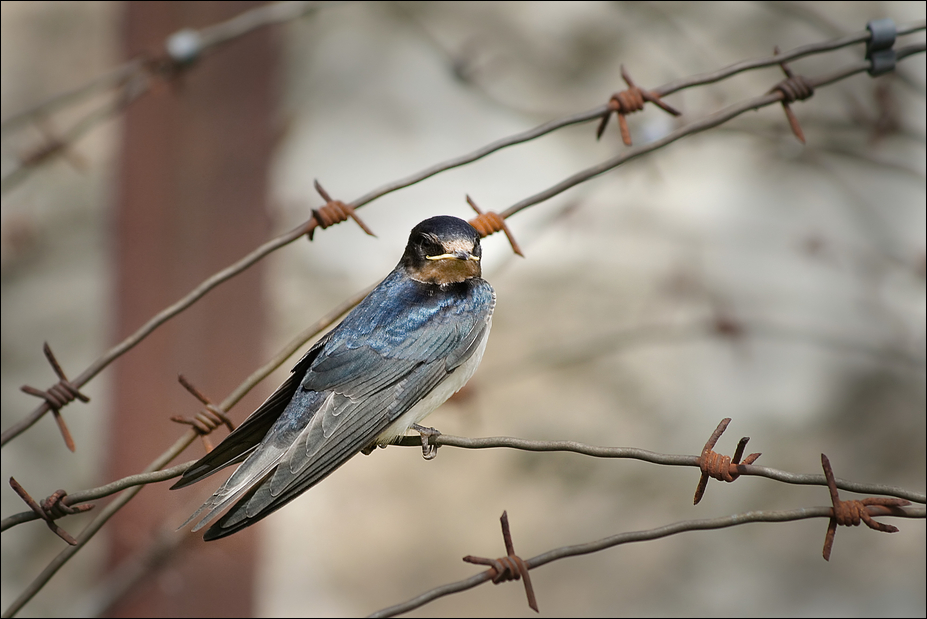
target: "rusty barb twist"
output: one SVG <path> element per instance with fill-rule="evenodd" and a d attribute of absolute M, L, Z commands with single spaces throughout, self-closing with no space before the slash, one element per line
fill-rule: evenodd
<path fill-rule="evenodd" d="M 510 581 L 516 581 L 523 578 L 529 607 L 539 613 L 538 606 L 529 574 L 529 568 L 525 561 L 515 554 L 506 510 L 501 517 L 502 531 L 507 555 L 498 559 L 492 559 L 467 555 L 462 560 L 469 563 L 490 566 L 489 574 L 494 584 Z"/>
<path fill-rule="evenodd" d="M 48 343 L 44 343 L 43 350 L 46 357 L 59 379 L 58 383 L 44 391 L 27 385 L 21 386 L 21 391 L 45 400 L 51 410 L 68 449 L 73 452 L 75 451 L 75 444 L 72 436 L 60 412 L 61 408 L 76 399 L 86 403 L 90 401 L 89 397 L 83 394 L 72 384 L 68 380 L 60 365 L 57 361 Z"/>
<path fill-rule="evenodd" d="M 731 418 L 724 418 L 719 424 L 706 443 L 698 460 L 701 475 L 694 498 L 694 504 L 698 504 L 704 495 L 709 479 L 713 478 L 721 481 L 732 482 L 740 476 L 739 466 L 752 464 L 760 457 L 761 453 L 752 453 L 741 461 L 744 452 L 750 437 L 744 437 L 740 439 L 733 457 L 723 456 L 713 451 L 715 445 L 731 421 Z"/>
<path fill-rule="evenodd" d="M 783 96 L 782 105 L 791 128 L 793 132 L 802 144 L 807 143 L 797 118 L 791 109 L 789 104 L 793 102 L 808 99 L 814 94 L 813 88 L 802 75 L 794 75 L 790 68 L 784 63 L 779 64 L 787 78 L 769 90 L 769 94 L 776 92 L 781 92 Z M 781 53 L 777 45 L 774 49 L 775 56 Z"/>
<path fill-rule="evenodd" d="M 525 257 L 504 219 L 501 215 L 493 211 L 485 212 L 481 210 L 468 194 L 466 197 L 468 204 L 477 212 L 478 216 L 468 221 L 468 223 L 475 228 L 482 238 L 484 238 L 499 231 L 503 231 L 508 239 L 513 250 L 518 256 Z"/>
<path fill-rule="evenodd" d="M 191 426 L 200 436 L 207 453 L 213 450 L 213 446 L 207 435 L 223 424 L 231 431 L 235 430 L 235 426 L 222 410 L 213 404 L 210 399 L 203 394 L 182 375 L 178 375 L 178 380 L 184 388 L 200 401 L 206 408 L 202 410 L 193 418 L 188 418 L 180 416 L 172 416 L 170 421 Z"/>
<path fill-rule="evenodd" d="M 827 531 L 823 551 L 823 558 L 829 562 L 837 526 L 857 526 L 863 521 L 870 529 L 890 533 L 899 532 L 898 528 L 892 525 L 881 523 L 872 518 L 877 515 L 890 515 L 898 513 L 896 509 L 910 504 L 909 500 L 899 498 L 879 497 L 870 497 L 860 500 L 840 500 L 835 477 L 829 461 L 825 454 L 821 454 L 822 465 L 826 479 L 832 502 L 832 514 Z"/>
<path fill-rule="evenodd" d="M 72 546 L 76 546 L 78 542 L 68 533 L 54 522 L 55 519 L 87 511 L 93 508 L 93 504 L 83 504 L 75 506 L 66 505 L 63 500 L 67 495 L 66 491 L 61 489 L 52 494 L 39 504 L 29 494 L 12 476 L 9 482 L 14 491 L 18 494 L 34 513 L 40 517 L 55 534 Z"/>
<path fill-rule="evenodd" d="M 651 102 L 673 116 L 680 116 L 681 112 L 664 102 L 658 94 L 642 89 L 635 84 L 626 71 L 623 65 L 621 65 L 621 75 L 628 86 L 626 90 L 613 94 L 607 104 L 608 110 L 602 118 L 597 130 L 596 136 L 599 140 L 604 132 L 613 112 L 617 114 L 622 140 L 627 147 L 633 144 L 625 115 L 642 110 L 646 102 Z"/>
<path fill-rule="evenodd" d="M 324 229 L 352 218 L 369 236 L 377 237 L 356 214 L 353 207 L 339 200 L 333 200 L 325 189 L 315 179 L 314 186 L 320 195 L 327 203 L 320 208 L 311 210 L 314 220 L 309 223 L 307 234 L 311 241 L 316 227 Z"/>

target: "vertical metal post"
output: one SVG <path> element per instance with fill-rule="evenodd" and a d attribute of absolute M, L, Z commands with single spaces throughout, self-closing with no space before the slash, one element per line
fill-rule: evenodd
<path fill-rule="evenodd" d="M 133 103 L 125 115 L 116 195 L 114 260 L 116 319 L 113 338 L 120 339 L 210 275 L 247 253 L 268 238 L 269 222 L 266 208 L 269 160 L 273 148 L 278 48 L 274 29 L 260 29 L 206 56 L 176 80 Z M 187 311 L 170 321 L 115 365 L 108 477 L 113 479 L 138 472 L 184 430 L 169 421 L 170 416 L 195 414 L 198 404 L 175 380 L 181 372 L 213 399 L 221 399 L 261 363 L 263 330 L 262 268 L 259 264 L 213 291 Z M 255 531 L 251 530 L 208 546 L 197 536 L 157 567 L 109 612 L 114 616 L 250 616 L 254 611 Z M 169 492 L 166 483 L 147 488 L 110 523 L 110 566 L 116 566 L 150 546 L 160 534 L 177 527 L 185 519 L 193 496 L 202 500 L 212 488 L 189 492 Z M 127 2 L 124 29 L 126 54 L 162 53 L 165 38 L 180 28 L 205 26 L 233 16 L 256 4 L 245 2 Z M 241 402 L 233 417 L 239 421 L 263 399 L 257 392 Z M 199 446 L 190 458 L 202 455 Z M 183 531 L 170 534 L 194 537 Z"/>

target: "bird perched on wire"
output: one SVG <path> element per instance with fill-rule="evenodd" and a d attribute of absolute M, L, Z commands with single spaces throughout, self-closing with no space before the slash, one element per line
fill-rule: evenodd
<path fill-rule="evenodd" d="M 199 530 L 234 502 L 234 506 L 204 533 L 206 541 L 225 537 L 259 521 L 316 484 L 357 453 L 391 443 L 412 428 L 424 431 L 417 423 L 462 387 L 472 375 L 484 354 L 496 297 L 491 285 L 481 278 L 481 236 L 466 221 L 448 215 L 424 220 L 412 229 L 405 251 L 397 266 L 340 324 L 310 348 L 293 369 L 290 377 L 254 412 L 209 453 L 191 466 L 172 488 L 188 486 L 234 463 L 243 462 L 227 481 L 184 524 L 200 518 L 193 530 Z"/>

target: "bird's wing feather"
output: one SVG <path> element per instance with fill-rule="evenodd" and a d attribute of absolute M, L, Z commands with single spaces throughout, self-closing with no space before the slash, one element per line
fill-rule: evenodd
<path fill-rule="evenodd" d="M 422 304 L 408 304 L 414 312 L 385 312 L 376 290 L 326 338 L 302 376 L 289 401 L 264 438 L 230 478 L 192 518 L 206 512 L 193 530 L 199 529 L 235 500 L 237 504 L 206 532 L 205 539 L 217 539 L 237 531 L 270 514 L 331 473 L 374 440 L 388 425 L 415 405 L 477 349 L 492 313 L 493 290 L 484 281 L 485 289 L 468 303 L 455 302 L 422 310 Z M 379 310 L 369 314 L 371 306 Z"/>
<path fill-rule="evenodd" d="M 191 466 L 170 489 L 178 489 L 200 481 L 226 467 L 244 460 L 261 442 L 267 433 L 287 407 L 297 389 L 305 371 L 321 350 L 327 340 L 327 336 L 314 345 L 296 364 L 287 380 L 277 388 L 273 394 L 215 448 Z"/>
<path fill-rule="evenodd" d="M 343 406 L 319 411 L 288 451 L 279 459 L 276 469 L 244 495 L 232 509 L 207 531 L 205 539 L 210 540 L 228 535 L 275 511 L 324 478 L 366 446 L 395 419 L 397 411 L 408 410 L 446 376 L 442 363 L 436 361 L 428 366 L 420 366 L 401 381 L 369 398 L 362 401 L 362 406 L 352 406 L 349 399 L 343 402 Z M 197 527 L 201 526 L 230 502 L 239 498 L 240 493 L 225 499 Z M 336 418 L 335 427 L 326 432 L 326 420 Z"/>

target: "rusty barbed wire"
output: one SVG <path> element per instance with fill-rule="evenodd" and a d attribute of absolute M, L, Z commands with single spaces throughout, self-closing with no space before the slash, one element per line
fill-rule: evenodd
<path fill-rule="evenodd" d="M 892 533 L 900 531 L 897 527 L 875 521 L 871 516 L 878 515 L 895 515 L 901 507 L 910 505 L 910 501 L 899 498 L 877 497 L 870 497 L 860 500 L 840 500 L 832 467 L 826 455 L 821 454 L 822 465 L 826 478 L 832 504 L 832 512 L 827 531 L 823 551 L 823 558 L 829 562 L 837 526 L 858 526 L 862 520 L 871 529 L 883 532 Z"/>
<path fill-rule="evenodd" d="M 75 543 L 62 550 L 3 612 L 1 617 L 12 617 L 41 590 L 48 581 L 99 531 L 102 526 L 126 504 L 144 487 L 144 483 L 130 486 L 120 495 L 96 513 L 96 516 L 75 539 Z M 165 467 L 167 463 L 185 450 L 198 436 L 197 432 L 191 428 L 148 466 L 142 474 L 154 473 Z M 192 462 L 185 465 L 190 466 Z"/>
<path fill-rule="evenodd" d="M 699 456 L 661 453 L 638 448 L 599 446 L 572 441 L 533 440 L 504 436 L 472 438 L 441 434 L 429 438 L 429 443 L 439 446 L 449 446 L 466 449 L 486 449 L 503 448 L 534 452 L 570 452 L 600 458 L 631 459 L 661 465 L 699 467 Z M 740 475 L 761 477 L 789 484 L 827 486 L 827 476 L 818 474 L 796 474 L 768 467 L 742 463 L 737 466 Z M 843 490 L 859 493 L 884 495 L 907 499 L 916 503 L 927 504 L 927 494 L 912 491 L 896 486 L 855 482 L 835 477 L 836 487 Z M 420 437 L 407 435 L 393 445 L 405 447 L 421 447 Z"/>
<path fill-rule="evenodd" d="M 105 523 L 137 494 L 146 484 L 171 479 L 180 475 L 196 461 L 192 461 L 164 470 L 167 464 L 185 450 L 200 435 L 192 427 L 170 447 L 153 461 L 142 473 L 119 480 L 93 490 L 69 494 L 65 500 L 69 505 L 125 491 L 97 513 L 96 517 L 77 538 L 77 545 L 68 547 L 56 556 L 3 613 L 3 617 L 15 615 L 54 575 L 64 565 L 100 530 Z M 339 305 L 289 342 L 280 353 L 250 375 L 220 403 L 219 408 L 228 410 L 244 397 L 252 388 L 265 378 L 304 345 L 310 339 L 316 336 L 363 299 L 371 291 L 370 287 Z M 27 512 L 3 519 L 2 530 L 40 517 Z"/>
<path fill-rule="evenodd" d="M 654 540 L 685 532 L 704 530 L 715 530 L 759 522 L 785 522 L 816 518 L 831 518 L 832 508 L 824 506 L 776 511 L 754 511 L 710 519 L 681 521 L 653 529 L 621 533 L 594 541 L 575 545 L 559 547 L 523 561 L 526 569 L 534 569 L 560 559 L 587 554 L 630 543 Z M 463 580 L 439 586 L 404 602 L 371 613 L 368 617 L 393 617 L 413 610 L 442 597 L 470 589 L 490 580 L 489 570 Z M 890 515 L 898 517 L 922 519 L 927 518 L 927 508 L 922 507 L 905 509 L 897 508 L 890 514 L 885 514 L 882 506 L 866 506 L 866 510 L 871 515 Z"/>
<path fill-rule="evenodd" d="M 215 287 L 240 273 L 277 249 L 296 240 L 305 234 L 305 226 L 301 225 L 260 246 L 237 262 L 211 276 L 178 301 L 159 312 L 132 334 L 106 352 L 70 383 L 79 388 L 88 382 L 111 363 L 139 343 L 160 326 L 186 309 Z M 0 437 L 0 445 L 4 445 L 30 427 L 51 409 L 47 402 L 31 412 L 26 418 L 6 428 Z"/>
<path fill-rule="evenodd" d="M 504 232 L 514 253 L 524 258 L 523 253 L 515 239 L 513 234 L 507 225 L 503 217 L 493 211 L 484 212 L 480 208 L 471 198 L 468 194 L 465 199 L 471 207 L 476 211 L 477 217 L 470 219 L 469 222 L 478 232 L 480 236 L 484 238 L 500 231 Z"/>
<path fill-rule="evenodd" d="M 596 140 L 600 139 L 604 132 L 613 111 L 617 116 L 623 143 L 627 146 L 632 146 L 632 140 L 626 118 L 628 114 L 643 110 L 645 102 L 650 102 L 656 105 L 666 112 L 674 116 L 680 116 L 682 113 L 663 101 L 659 95 L 651 91 L 644 90 L 635 84 L 625 69 L 623 64 L 620 68 L 622 77 L 628 87 L 626 90 L 613 94 L 606 106 L 608 111 L 604 114 L 596 132 Z"/>
<path fill-rule="evenodd" d="M 547 124 L 535 129 L 530 132 L 526 132 L 522 134 L 519 134 L 519 138 L 521 141 L 525 141 L 528 139 L 532 139 L 539 136 L 535 135 L 534 137 L 529 138 L 524 137 L 526 134 L 539 131 L 541 128 L 545 128 L 544 133 L 550 132 L 555 128 L 559 128 L 559 126 L 565 126 L 568 124 L 574 124 L 578 122 L 585 122 L 586 120 L 590 120 L 593 118 L 588 118 L 584 120 L 576 120 L 584 115 L 574 115 L 573 117 L 569 117 L 569 122 L 566 122 L 566 119 L 562 119 L 558 121 L 554 121 L 554 123 L 547 123 Z M 843 78 L 863 70 L 868 70 L 865 65 L 860 70 L 859 63 L 849 69 L 842 72 L 836 72 L 834 73 L 819 79 L 823 82 L 815 85 L 821 86 L 825 83 L 830 83 L 839 79 L 843 79 Z M 253 262 L 243 267 L 239 270 L 235 272 L 227 273 L 230 269 L 238 266 L 243 263 L 246 259 L 250 259 L 254 256 L 260 251 L 273 244 L 279 241 L 279 238 L 283 238 L 278 236 L 278 239 L 275 239 L 268 243 L 263 245 L 254 252 L 241 261 L 240 261 L 228 269 L 216 274 L 214 277 L 218 277 L 220 274 L 224 275 L 226 279 L 233 276 L 251 264 L 253 264 Z M 102 520 L 97 528 L 92 530 L 90 526 L 85 532 L 90 531 L 89 536 L 85 538 L 83 532 L 81 536 L 81 540 L 78 540 L 78 545 L 82 544 L 94 534 L 105 521 L 110 516 L 118 510 L 119 506 L 124 505 L 127 501 L 131 499 L 132 496 L 134 496 L 134 491 L 130 496 L 129 493 L 124 494 L 125 500 L 120 503 L 118 507 L 114 507 L 112 512 L 108 512 L 108 514 L 105 519 L 98 519 Z M 479 156 L 484 156 L 500 148 L 519 142 L 511 142 L 512 137 L 506 140 L 501 140 L 498 142 L 492 144 L 477 152 L 487 151 L 485 150 L 489 148 L 493 148 L 490 150 Z M 204 294 L 212 287 L 225 280 L 223 279 L 211 284 L 212 285 L 206 288 L 207 289 L 202 290 L 198 297 L 194 298 L 185 306 L 175 311 L 174 314 L 164 317 L 161 323 L 156 324 L 152 327 L 152 331 L 155 328 L 165 320 L 169 319 L 171 316 L 175 315 L 187 307 Z M 921 45 L 908 46 L 907 48 L 903 48 L 899 50 L 898 58 L 900 59 L 905 57 L 910 54 L 924 51 L 924 47 L 921 43 Z M 439 165 L 446 166 L 450 167 L 444 167 L 440 170 L 434 171 L 428 174 L 420 179 L 418 180 L 423 180 L 427 177 L 450 168 L 451 167 L 455 167 L 459 165 L 463 165 L 465 163 L 454 163 L 453 165 L 449 165 L 454 161 L 459 161 L 460 159 L 459 157 L 458 160 L 452 160 L 452 162 L 447 162 Z M 175 447 L 186 441 L 187 445 L 195 439 L 196 433 L 192 428 L 191 431 L 184 435 L 175 445 Z M 688 132 L 683 135 L 689 135 L 689 134 L 709 128 L 708 126 L 701 126 L 696 123 L 691 126 L 693 128 Z M 778 90 L 775 94 L 780 96 L 773 100 L 768 104 L 778 101 L 784 101 L 787 93 Z M 366 202 L 364 202 L 361 204 L 357 204 L 357 202 L 360 202 L 369 196 L 371 194 L 367 194 L 369 195 L 365 196 L 351 204 L 351 208 L 356 208 Z M 191 295 L 200 291 L 200 290 L 204 285 L 213 281 L 213 278 L 211 278 L 205 282 L 199 287 L 192 292 Z M 274 247 L 274 249 L 267 250 L 266 252 L 261 255 L 254 258 L 254 262 L 258 260 L 269 253 L 275 249 L 280 247 Z M 60 566 L 60 564 L 56 565 L 54 561 L 52 566 L 51 564 L 46 570 L 53 568 L 52 575 Z M 288 240 L 287 243 L 293 241 L 304 233 L 306 232 L 303 230 L 293 239 Z M 501 218 L 513 213 L 506 212 L 499 216 L 501 220 Z M 394 191 L 400 187 L 396 187 L 389 190 L 380 195 L 384 195 L 390 191 Z M 297 230 L 299 230 L 299 227 L 295 230 L 290 232 L 282 237 L 287 237 Z M 631 156 L 639 156 L 643 152 L 637 152 Z M 560 125 L 556 127 L 550 128 L 557 123 L 566 123 Z M 660 93 L 659 89 L 652 91 L 653 93 Z M 110 504 L 109 508 L 118 503 L 116 502 Z M 168 310 L 173 310 L 177 304 L 175 306 L 171 306 Z M 503 145 L 498 145 L 502 142 L 510 142 Z M 662 144 L 654 148 L 658 148 L 666 144 Z M 189 296 L 181 300 L 182 301 L 187 300 Z M 675 140 L 671 140 L 665 143 L 667 144 Z M 370 202 L 369 201 L 376 198 L 371 198 L 366 201 Z M 279 246 L 285 245 L 286 243 L 281 243 Z M 146 328 L 151 322 L 145 324 Z M 724 120 L 726 120 L 733 117 L 732 115 L 728 118 Z M 162 315 L 160 314 L 154 318 L 157 318 Z M 720 122 L 725 122 L 723 120 L 716 124 L 720 124 Z M 393 187 L 395 184 L 392 185 L 387 187 Z M 683 136 L 679 136 L 674 139 L 676 139 Z M 434 167 L 429 169 L 433 171 Z M 531 199 L 535 198 L 537 196 L 533 196 Z M 98 372 L 101 368 L 95 370 Z M 867 62 L 862 64 L 868 64 L 868 60 Z M 600 112 L 597 116 L 601 116 Z M 124 350 L 118 354 L 125 352 Z M 65 557 L 64 561 L 68 560 Z M 649 151 L 642 151 L 644 152 L 650 152 Z M 595 174 L 601 173 L 600 171 Z M 520 207 L 524 209 L 524 206 Z M 45 405 L 48 405 L 47 401 Z M 169 452 L 165 452 L 166 455 Z M 161 458 L 157 459 L 161 461 Z M 156 463 L 152 463 L 152 467 L 153 465 Z M 712 126 L 717 126 L 715 125 L 709 125 Z M 741 70 L 746 70 L 745 68 Z M 418 182 L 417 180 L 413 182 Z M 141 337 L 144 337 L 147 333 L 146 334 Z M 77 548 L 76 546 L 74 552 Z M 45 573 L 43 571 L 43 576 Z M 739 114 L 740 112 L 736 112 Z M 192 437 L 190 436 L 192 433 Z M 189 436 L 189 440 L 187 440 L 188 438 Z M 97 522 L 96 520 L 93 522 Z M 62 560 L 61 564 L 63 564 Z M 512 212 L 518 212 L 517 211 Z M 508 215 L 505 214 L 508 213 Z M 119 498 L 122 499 L 122 497 Z M 812 52 L 807 52 L 810 53 Z M 717 78 L 720 79 L 722 78 Z M 654 149 L 649 149 L 652 150 Z M 619 164 L 614 164 L 617 165 Z M 571 179 L 566 179 L 569 180 Z M 404 181 L 399 181 L 402 182 Z M 375 196 L 378 197 L 380 196 Z M 924 516 L 919 516 L 922 517 Z M 49 577 L 50 579 L 50 574 Z"/>
<path fill-rule="evenodd" d="M 714 72 L 708 72 L 689 77 L 677 79 L 653 90 L 655 94 L 663 97 L 687 88 L 717 82 L 742 72 L 776 65 L 812 55 L 829 52 L 837 49 L 870 41 L 873 33 L 868 28 L 820 43 L 814 43 L 794 48 L 784 53 L 756 59 L 742 61 L 734 63 Z M 907 35 L 927 28 L 927 20 L 918 20 L 897 26 L 896 31 L 897 36 Z"/>
<path fill-rule="evenodd" d="M 803 76 L 794 74 L 784 61 L 779 65 L 787 78 L 772 88 L 769 92 L 779 91 L 783 94 L 782 105 L 786 116 L 793 132 L 802 144 L 806 143 L 805 137 L 797 118 L 791 109 L 789 104 L 796 101 L 804 100 L 814 95 L 814 88 L 807 82 Z M 778 55 L 780 51 L 777 45 L 774 49 L 774 55 Z"/>
<path fill-rule="evenodd" d="M 72 508 L 60 505 L 60 499 L 66 494 L 64 490 L 59 490 L 47 499 L 40 505 L 30 495 L 14 478 L 10 476 L 10 486 L 30 508 L 35 515 L 45 521 L 49 529 L 59 537 L 72 546 L 76 546 L 77 542 L 69 533 L 57 525 L 54 520 L 64 514 L 71 514 L 92 509 L 93 505 L 88 505 Z"/>
<path fill-rule="evenodd" d="M 376 238 L 376 236 L 356 214 L 353 207 L 339 200 L 333 200 L 325 189 L 320 185 L 319 180 L 314 180 L 314 188 L 327 203 L 318 209 L 312 209 L 313 218 L 307 225 L 307 235 L 310 241 L 313 239 L 315 228 L 325 229 L 331 226 L 351 219 L 355 221 L 361 229 L 369 235 Z"/>
<path fill-rule="evenodd" d="M 45 391 L 24 384 L 20 390 L 26 393 L 43 399 L 52 412 L 66 445 L 70 451 L 74 452 L 76 448 L 73 438 L 60 412 L 63 407 L 76 399 L 86 403 L 90 401 L 89 397 L 79 391 L 78 387 L 69 382 L 64 372 L 47 342 L 43 346 L 43 352 L 60 381 Z"/>
<path fill-rule="evenodd" d="M 62 501 L 67 506 L 129 490 L 107 506 L 77 539 L 77 546 L 66 548 L 26 590 L 8 611 L 17 612 L 54 574 L 85 543 L 124 505 L 146 484 L 169 480 L 181 475 L 195 460 L 163 470 L 163 466 L 181 452 L 195 440 L 199 433 L 191 429 L 142 473 L 124 478 L 95 489 L 68 494 Z M 658 464 L 698 467 L 699 457 L 658 453 L 642 449 L 593 446 L 571 441 L 534 441 L 509 437 L 468 438 L 441 434 L 428 438 L 433 444 L 475 449 L 504 447 L 538 452 L 567 451 L 603 458 L 630 458 Z M 574 547 L 548 552 L 524 563 L 529 570 L 549 561 L 548 555 L 569 556 L 591 552 L 617 544 L 656 538 L 682 531 L 727 527 L 746 522 L 772 522 L 813 517 L 831 517 L 832 508 L 817 508 L 821 513 L 800 510 L 793 512 L 751 512 L 744 517 L 740 515 L 711 521 L 690 521 L 653 530 L 657 533 L 622 534 L 613 538 L 626 541 L 608 542 L 611 538 L 594 543 L 602 545 L 573 552 Z M 921 504 L 927 502 L 927 496 L 901 488 L 878 484 L 867 484 L 838 479 L 829 482 L 825 475 L 798 475 L 759 466 L 740 464 L 740 474 L 760 476 L 787 483 L 805 485 L 828 485 L 854 492 L 902 497 Z M 460 583 L 441 589 L 440 596 L 474 586 L 491 578 L 488 571 L 467 580 L 463 588 L 456 588 Z M 31 512 L 26 512 L 3 519 L 2 530 L 41 517 Z M 244 395 L 242 385 L 221 404 L 228 408 Z M 421 447 L 421 437 L 407 436 L 396 445 Z M 899 515 L 898 509 L 887 514 L 880 505 L 870 505 L 865 508 L 875 515 Z M 927 511 L 904 511 L 903 517 L 925 518 Z M 279 364 L 276 358 L 261 369 L 268 375 Z M 780 519 L 779 513 L 805 514 Z M 261 378 L 252 375 L 246 382 L 258 383 Z M 329 315 L 320 320 L 320 325 L 335 319 Z M 287 357 L 301 345 L 293 342 Z M 377 614 L 372 616 L 393 616 Z"/>
<path fill-rule="evenodd" d="M 741 459 L 750 437 L 742 437 L 738 443 L 733 458 L 721 455 L 713 451 L 715 445 L 731 421 L 731 418 L 725 418 L 719 424 L 706 443 L 698 459 L 698 465 L 701 471 L 701 476 L 695 494 L 693 503 L 697 505 L 702 500 L 710 477 L 720 481 L 733 482 L 741 475 L 741 466 L 753 464 L 761 455 L 760 453 L 753 453 L 746 457 L 741 465 Z"/>
<path fill-rule="evenodd" d="M 524 580 L 525 591 L 529 607 L 536 612 L 540 612 L 529 573 L 529 569 L 525 562 L 515 553 L 508 520 L 507 511 L 503 511 L 500 519 L 504 543 L 506 550 L 506 556 L 496 559 L 485 558 L 469 555 L 463 557 L 463 561 L 474 564 L 491 566 L 487 573 L 493 584 L 499 584 L 503 582 Z"/>
<path fill-rule="evenodd" d="M 71 493 L 60 490 L 54 493 L 40 503 L 50 516 L 57 519 L 70 515 L 87 511 L 93 507 L 90 501 L 113 495 L 129 488 L 170 480 L 179 476 L 197 461 L 192 460 L 176 466 L 147 473 L 141 473 L 125 477 L 99 487 Z M 0 525 L 0 531 L 5 531 L 15 526 L 42 518 L 34 511 L 16 513 L 3 519 Z"/>
<path fill-rule="evenodd" d="M 680 139 L 716 127 L 744 113 L 781 102 L 786 97 L 781 91 L 777 90 L 770 93 L 740 102 L 681 127 L 658 139 L 643 146 L 633 147 L 621 154 L 577 173 L 543 191 L 522 200 L 503 211 L 501 215 L 506 218 L 524 209 L 549 199 L 577 185 L 638 157 L 663 147 Z M 869 70 L 871 64 L 869 60 L 862 60 L 835 71 L 813 78 L 806 78 L 807 83 L 814 89 Z M 927 52 L 927 43 L 921 42 L 897 49 L 897 59 L 901 59 L 917 53 Z"/>
<path fill-rule="evenodd" d="M 78 388 L 165 322 L 194 303 L 211 289 L 249 267 L 270 253 L 290 243 L 309 231 L 311 223 L 302 225 L 269 241 L 232 265 L 208 278 L 187 295 L 155 316 L 134 333 L 100 357 L 73 382 Z M 503 219 L 630 160 L 687 136 L 721 124 L 747 111 L 784 100 L 785 94 L 778 91 L 733 106 L 683 127 L 643 147 L 635 147 L 623 154 L 574 175 L 548 189 L 516 203 L 499 215 Z M 441 172 L 470 163 L 500 149 L 534 139 L 563 127 L 599 118 L 606 112 L 607 105 L 593 110 L 549 122 L 533 129 L 499 140 L 466 155 L 443 162 L 413 175 L 382 186 L 348 204 L 353 210 L 378 198 L 426 179 Z M 800 47 L 780 55 L 735 64 L 714 73 L 704 74 L 671 83 L 650 91 L 660 97 L 682 89 L 719 80 L 739 72 L 781 63 L 796 58 L 866 41 L 872 36 L 867 30 L 831 41 Z M 12 425 L 0 435 L 0 446 L 4 445 L 33 424 L 50 409 L 45 403 L 24 419 Z M 842 70 L 814 79 L 811 87 L 819 87 L 869 69 L 872 62 L 865 60 Z M 925 50 L 925 45 L 921 43 L 897 49 L 897 60 Z M 927 21 L 923 20 L 897 28 L 899 36 L 927 28 Z"/>
<path fill-rule="evenodd" d="M 212 451 L 213 446 L 208 437 L 214 430 L 223 425 L 227 427 L 230 432 L 236 428 L 224 411 L 213 404 L 210 399 L 200 392 L 184 375 L 180 374 L 177 379 L 184 388 L 202 403 L 205 407 L 193 417 L 173 416 L 169 419 L 180 424 L 189 425 L 199 434 L 206 453 Z"/>
<path fill-rule="evenodd" d="M 437 433 L 428 437 L 428 444 L 434 446 L 447 446 L 468 449 L 504 448 L 536 452 L 570 452 L 598 458 L 617 459 L 632 459 L 660 465 L 675 466 L 699 467 L 700 456 L 661 453 L 642 449 L 591 445 L 573 441 L 554 441 L 534 440 L 512 437 L 493 437 L 473 438 Z M 97 488 L 70 493 L 60 499 L 66 507 L 108 496 L 134 486 L 170 480 L 181 475 L 195 460 L 184 464 L 161 470 L 129 476 Z M 827 475 L 796 474 L 776 469 L 741 463 L 737 465 L 739 475 L 761 477 L 793 485 L 806 485 L 829 486 Z M 927 495 L 895 486 L 857 482 L 834 478 L 834 488 L 864 494 L 879 494 L 908 500 L 914 503 L 927 504 Z M 4 519 L 0 531 L 37 518 L 27 511 Z M 399 447 L 422 447 L 421 437 L 409 434 L 391 445 Z M 260 370 L 263 375 L 255 380 L 253 375 L 248 382 L 258 382 L 279 365 L 274 358 Z M 283 353 L 287 359 L 295 351 L 292 343 Z M 236 398 L 240 399 L 240 386 L 224 403 Z"/>

